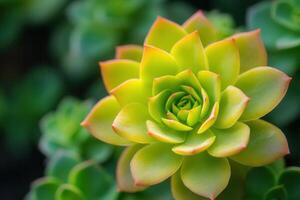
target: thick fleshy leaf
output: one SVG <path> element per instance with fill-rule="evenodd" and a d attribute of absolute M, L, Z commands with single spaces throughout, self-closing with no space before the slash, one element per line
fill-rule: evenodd
<path fill-rule="evenodd" d="M 244 111 L 249 101 L 249 97 L 246 96 L 240 89 L 233 86 L 228 86 L 222 93 L 221 95 L 219 113 L 216 121 L 214 125 L 215 127 L 220 128 L 228 128 L 234 125 L 240 117 Z"/>
<path fill-rule="evenodd" d="M 129 104 L 122 108 L 122 109 L 118 114 L 112 124 L 113 130 L 121 136 L 128 139 L 128 140 L 139 143 L 149 143 L 153 141 L 153 139 L 147 134 L 146 121 L 151 118 L 150 117 L 148 113 L 147 107 L 145 105 L 138 103 L 131 103 L 133 104 Z"/>
<path fill-rule="evenodd" d="M 289 167 L 282 173 L 279 179 L 279 184 L 283 184 L 288 194 L 289 200 L 296 200 L 300 199 L 300 192 L 299 188 L 300 182 L 300 168 L 298 167 Z"/>
<path fill-rule="evenodd" d="M 53 200 L 55 197 L 55 193 L 60 185 L 61 184 L 60 180 L 57 179 L 52 177 L 44 177 L 46 178 L 41 178 L 33 182 L 29 196 L 34 200 L 41 200 L 39 199 L 46 200 Z"/>
<path fill-rule="evenodd" d="M 206 197 L 210 199 L 214 199 L 225 189 L 228 184 L 230 177 L 231 172 L 229 163 L 226 158 L 216 158 L 212 157 L 204 152 L 194 156 L 186 157 L 182 164 L 181 173 L 182 180 L 185 186 L 189 188 L 193 192 L 199 195 Z"/>
<path fill-rule="evenodd" d="M 143 147 L 142 145 L 133 145 L 131 146 L 126 148 L 121 155 L 118 161 L 117 168 L 117 180 L 118 190 L 124 192 L 136 192 L 144 189 L 143 187 L 139 187 L 135 185 L 130 169 L 130 163 L 135 153 Z"/>
<path fill-rule="evenodd" d="M 264 200 L 272 200 L 276 199 L 283 200 L 289 200 L 292 198 L 288 198 L 289 195 L 286 190 L 284 186 L 280 185 L 278 186 L 276 186 L 270 189 L 264 196 Z M 299 199 L 299 197 L 295 199 L 293 200 Z"/>
<path fill-rule="evenodd" d="M 246 181 L 245 179 L 246 185 L 246 192 L 245 190 L 246 199 L 263 199 L 264 196 L 270 188 L 274 187 L 276 183 L 276 179 L 275 174 L 273 174 L 271 170 L 266 167 L 260 167 L 258 168 L 252 168 L 247 174 Z"/>
<path fill-rule="evenodd" d="M 175 200 L 207 200 L 207 198 L 202 197 L 194 193 L 187 188 L 183 183 L 181 179 L 180 171 L 178 172 L 172 176 L 171 181 L 171 188 L 173 196 Z"/>
<path fill-rule="evenodd" d="M 171 52 L 179 66 L 182 71 L 188 69 L 192 70 L 195 74 L 196 73 L 201 70 L 204 70 L 208 68 L 207 63 L 207 59 L 200 39 L 199 34 L 197 31 L 195 31 L 186 36 L 180 40 L 172 47 Z"/>
<path fill-rule="evenodd" d="M 154 96 L 149 98 L 148 104 L 148 108 L 150 116 L 158 122 L 161 122 L 161 118 L 165 117 L 166 114 L 165 105 L 167 101 L 169 96 L 171 95 L 171 91 L 169 90 L 165 90 Z"/>
<path fill-rule="evenodd" d="M 129 79 L 113 89 L 110 92 L 117 100 L 120 104 L 122 106 L 124 106 L 128 104 L 137 102 L 142 103 L 146 103 L 147 99 L 146 93 L 144 92 L 143 88 L 143 84 L 141 80 L 139 79 Z"/>
<path fill-rule="evenodd" d="M 190 86 L 195 90 L 198 92 L 200 92 L 201 88 L 201 85 L 198 79 L 197 80 L 197 76 L 193 73 L 193 71 L 188 69 L 188 70 L 183 71 L 177 74 L 176 76 L 180 81 L 180 85 Z"/>
<path fill-rule="evenodd" d="M 215 41 L 217 38 L 217 31 L 215 28 L 205 16 L 202 11 L 198 11 L 186 21 L 183 25 L 183 26 L 187 32 L 192 33 L 190 32 L 198 31 L 203 45 L 206 46 L 211 43 Z"/>
<path fill-rule="evenodd" d="M 157 184 L 165 180 L 174 174 L 180 167 L 182 163 L 183 158 L 171 151 L 171 146 L 163 143 L 155 143 L 144 147 L 135 154 L 131 162 L 131 171 L 136 185 L 145 186 Z"/>
<path fill-rule="evenodd" d="M 209 71 L 200 71 L 197 75 L 201 85 L 204 89 L 206 93 L 207 93 L 209 97 L 209 101 L 213 103 L 217 101 L 219 101 L 220 97 L 221 89 L 221 79 L 219 75 Z"/>
<path fill-rule="evenodd" d="M 126 59 L 135 61 L 140 62 L 142 58 L 143 51 L 143 47 L 136 45 L 125 45 L 121 46 L 118 46 L 116 49 L 116 58 L 119 59 Z"/>
<path fill-rule="evenodd" d="M 64 184 L 59 187 L 55 194 L 55 200 L 85 200 L 85 199 L 81 191 L 76 187 L 70 184 Z"/>
<path fill-rule="evenodd" d="M 172 148 L 172 152 L 173 151 L 178 154 L 183 155 L 194 155 L 203 151 L 210 147 L 214 142 L 216 138 L 216 136 L 209 130 L 207 130 L 207 131 L 201 134 L 197 134 L 196 132 L 187 133 L 189 134 L 185 142 Z"/>
<path fill-rule="evenodd" d="M 193 128 L 182 123 L 176 120 L 172 119 L 170 119 L 162 118 L 163 123 L 170 128 L 178 131 L 189 131 L 193 129 Z"/>
<path fill-rule="evenodd" d="M 47 176 L 50 176 L 55 177 L 65 182 L 67 182 L 69 172 L 74 166 L 80 162 L 80 159 L 78 155 L 63 151 L 59 151 L 54 155 L 52 156 L 47 164 L 46 172 Z"/>
<path fill-rule="evenodd" d="M 187 124 L 190 126 L 194 126 L 198 121 L 199 123 L 200 119 L 202 108 L 201 106 L 198 106 L 194 108 L 189 111 L 187 119 Z"/>
<path fill-rule="evenodd" d="M 154 46 L 158 48 L 162 49 L 166 51 L 170 51 L 173 45 L 179 40 L 186 35 L 186 32 L 182 27 L 175 23 L 161 17 L 158 17 L 152 26 L 145 40 L 145 44 Z"/>
<path fill-rule="evenodd" d="M 85 161 L 75 166 L 71 171 L 69 177 L 69 183 L 75 186 L 85 195 L 85 199 L 88 200 L 100 199 L 104 197 L 111 188 L 113 184 L 113 181 L 111 176 L 96 163 L 92 161 Z"/>
<path fill-rule="evenodd" d="M 240 152 L 247 147 L 248 141 L 249 141 L 250 131 L 249 127 L 246 124 L 238 122 L 235 125 L 230 128 L 226 129 L 213 129 L 211 130 L 216 137 L 216 139 L 212 146 L 208 149 L 208 153 L 213 156 L 216 157 L 228 157 L 236 154 Z"/>
<path fill-rule="evenodd" d="M 285 95 L 289 85 L 291 78 L 284 73 L 274 68 L 268 67 L 257 67 L 240 75 L 237 81 L 236 86 L 244 92 L 250 99 L 250 100 L 245 110 L 242 115 L 240 120 L 246 121 L 250 120 L 257 119 L 265 115 L 274 109 L 279 103 Z"/>
<path fill-rule="evenodd" d="M 174 91 L 179 88 L 178 87 L 180 84 L 180 80 L 175 76 L 167 75 L 165 76 L 159 77 L 154 79 L 153 83 L 152 94 L 153 96 L 156 95 L 164 90 L 168 89 Z"/>
<path fill-rule="evenodd" d="M 206 47 L 205 52 L 207 56 L 209 66 L 209 70 L 215 73 L 220 75 L 222 89 L 226 88 L 229 85 L 233 85 L 236 81 L 239 74 L 240 68 L 240 63 L 239 52 L 237 47 L 233 39 L 229 40 L 224 40 L 217 42 L 214 43 Z"/>
<path fill-rule="evenodd" d="M 108 96 L 97 103 L 89 114 L 86 118 L 81 124 L 83 126 L 89 130 L 94 137 L 107 143 L 115 145 L 126 146 L 130 144 L 131 144 L 131 142 L 123 138 L 122 138 L 113 131 L 112 126 L 113 121 L 117 115 L 121 108 L 115 97 L 111 96 Z"/>
<path fill-rule="evenodd" d="M 105 86 L 107 91 L 110 92 L 111 90 L 125 81 L 134 78 L 138 78 L 139 76 L 139 63 L 135 61 L 124 59 L 114 59 L 116 60 L 112 60 L 104 62 L 100 62 L 100 67 L 103 80 Z"/>
<path fill-rule="evenodd" d="M 167 127 L 163 125 L 158 124 L 152 121 L 148 120 L 147 123 L 148 134 L 159 141 L 169 143 L 180 143 L 184 142 L 185 136 L 185 134 L 181 132 L 176 131 Z"/>
<path fill-rule="evenodd" d="M 286 138 L 279 128 L 269 123 L 262 120 L 254 120 L 246 123 L 250 128 L 250 137 L 249 142 L 247 148 L 240 153 L 232 157 L 231 158 L 235 161 L 244 165 L 251 166 L 260 166 L 268 164 L 288 154 L 289 150 L 288 144 Z"/>
<path fill-rule="evenodd" d="M 260 30 L 250 31 L 252 32 L 239 33 L 237 34 L 232 37 L 237 45 L 239 50 L 240 60 L 240 72 L 244 72 L 252 68 L 259 66 L 266 66 L 267 64 L 267 55 L 266 50 L 262 41 L 260 37 Z"/>
<path fill-rule="evenodd" d="M 151 91 L 152 89 L 152 85 L 153 79 L 166 75 L 174 75 L 178 73 L 179 69 L 178 65 L 174 59 L 170 54 L 165 51 L 155 47 L 151 46 L 144 46 L 144 52 L 140 68 L 140 75 L 141 79 L 145 82 L 146 89 Z"/>
<path fill-rule="evenodd" d="M 217 118 L 219 111 L 219 102 L 216 102 L 213 107 L 210 114 L 206 120 L 204 121 L 200 127 L 197 132 L 199 133 L 197 134 L 200 134 L 204 132 L 210 128 L 215 122 Z"/>

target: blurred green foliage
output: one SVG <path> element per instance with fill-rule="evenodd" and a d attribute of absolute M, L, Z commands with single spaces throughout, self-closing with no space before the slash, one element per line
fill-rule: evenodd
<path fill-rule="evenodd" d="M 86 101 L 82 102 L 73 98 L 69 97 L 62 100 L 58 107 L 56 111 L 48 114 L 41 120 L 41 128 L 42 134 L 39 147 L 42 152 L 48 157 L 55 155 L 58 151 L 62 151 L 70 152 L 76 155 L 83 160 L 91 159 L 100 162 L 104 162 L 111 156 L 113 152 L 113 148 L 109 145 L 105 144 L 94 138 L 83 128 L 79 125 L 93 105 L 91 101 Z"/>
<path fill-rule="evenodd" d="M 15 40 L 16 40 L 19 35 L 26 24 L 40 24 L 44 23 L 48 21 L 57 14 L 59 10 L 61 10 L 67 1 L 68 0 L 6 0 L 0 0 L 0 50 L 3 50 Z"/>
<path fill-rule="evenodd" d="M 246 182 L 246 187 L 245 200 L 296 200 L 300 199 L 300 193 L 299 189 L 300 183 L 300 167 L 289 167 L 284 170 L 284 166 L 280 166 L 279 167 L 277 163 L 277 167 L 275 166 L 270 167 L 270 166 L 255 168 L 251 169 L 247 175 Z"/>
<path fill-rule="evenodd" d="M 55 106 L 63 94 L 64 90 L 63 82 L 57 72 L 50 68 L 49 67 L 39 66 L 27 74 L 24 79 L 17 83 L 15 85 L 7 96 L 5 117 L 3 120 L 5 136 L 8 143 L 8 147 L 16 154 L 22 154 L 26 152 L 31 144 L 37 141 L 39 129 L 36 125 L 42 116 Z"/>
<path fill-rule="evenodd" d="M 78 0 L 71 3 L 66 10 L 67 20 L 60 25 L 54 33 L 52 40 L 52 52 L 55 58 L 59 60 L 64 71 L 72 81 L 82 81 L 94 75 L 97 71 L 97 64 L 100 60 L 112 57 L 115 47 L 120 44 L 128 43 L 141 44 L 147 32 L 155 18 L 159 15 L 163 16 L 167 16 L 181 22 L 187 18 L 194 10 L 189 6 L 182 2 L 168 3 L 164 0 L 130 0 L 126 1 L 122 0 Z"/>

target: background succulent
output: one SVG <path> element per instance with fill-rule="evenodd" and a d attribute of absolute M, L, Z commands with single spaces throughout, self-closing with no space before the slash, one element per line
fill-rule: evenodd
<path fill-rule="evenodd" d="M 213 26 L 201 12 L 197 12 L 181 26 L 158 16 L 145 39 L 144 48 L 133 46 L 124 46 L 117 49 L 116 59 L 100 63 L 102 76 L 106 89 L 111 95 L 99 101 L 82 124 L 97 138 L 111 144 L 123 146 L 129 146 L 123 153 L 119 161 L 117 171 L 118 186 L 120 190 L 132 192 L 142 190 L 146 187 L 162 182 L 171 176 L 178 182 L 182 181 L 191 195 L 199 195 L 207 198 L 214 199 L 226 188 L 230 179 L 231 169 L 227 157 L 243 165 L 260 166 L 267 164 L 289 153 L 286 138 L 278 128 L 268 122 L 258 119 L 271 111 L 281 100 L 285 94 L 291 78 L 275 68 L 265 67 L 267 63 L 266 53 L 257 31 L 237 34 L 227 39 L 218 41 L 217 29 Z M 173 189 L 173 194 L 176 199 L 182 199 L 181 190 Z"/>
<path fill-rule="evenodd" d="M 270 200 L 274 199 L 287 200 L 295 200 L 300 198 L 299 188 L 300 180 L 300 167 L 289 167 L 285 169 L 283 164 L 277 164 L 274 166 L 268 166 L 256 168 L 251 169 L 247 174 L 246 183 L 246 187 L 245 200 Z"/>

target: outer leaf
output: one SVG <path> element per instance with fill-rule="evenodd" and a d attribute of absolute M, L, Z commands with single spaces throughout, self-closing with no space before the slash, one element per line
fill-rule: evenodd
<path fill-rule="evenodd" d="M 220 40 L 222 41 L 216 42 L 206 47 L 205 52 L 207 56 L 209 65 L 209 70 L 215 73 L 220 75 L 222 89 L 226 88 L 229 85 L 233 85 L 236 81 L 239 74 L 240 68 L 240 64 L 239 51 L 234 41 L 235 40 Z"/>
<path fill-rule="evenodd" d="M 210 147 L 214 142 L 216 138 L 216 136 L 209 130 L 207 130 L 207 131 L 201 134 L 197 134 L 196 132 L 187 133 L 189 134 L 185 142 L 172 148 L 172 152 L 173 151 L 178 154 L 183 155 L 194 155 L 203 151 Z"/>
<path fill-rule="evenodd" d="M 127 80 L 134 78 L 138 78 L 139 76 L 139 63 L 135 61 L 123 59 L 114 59 L 116 60 L 112 60 L 104 62 L 100 62 L 100 66 L 102 77 L 106 90 L 109 92 L 114 88 L 122 83 Z"/>
<path fill-rule="evenodd" d="M 233 86 L 228 86 L 223 92 L 221 96 L 219 113 L 216 121 L 214 125 L 215 127 L 220 128 L 228 128 L 234 125 L 240 117 L 244 111 L 249 101 L 249 97 L 246 96 L 240 89 Z"/>
<path fill-rule="evenodd" d="M 146 83 L 146 89 L 151 91 L 153 79 L 159 77 L 166 75 L 174 75 L 178 73 L 179 67 L 178 67 L 176 62 L 170 54 L 165 51 L 162 50 L 152 46 L 145 46 L 144 48 L 144 52 L 143 57 L 141 63 L 141 67 L 140 76 L 142 80 Z"/>
<path fill-rule="evenodd" d="M 249 103 L 246 108 L 240 119 L 245 121 L 250 120 L 257 119 L 267 114 L 276 107 L 285 95 L 290 82 L 291 78 L 284 73 L 274 68 L 268 67 L 257 67 L 246 72 L 240 75 L 236 84 L 236 87 L 240 88 L 250 99 Z"/>
<path fill-rule="evenodd" d="M 180 143 L 184 142 L 185 136 L 185 134 L 181 132 L 176 131 L 166 127 L 166 126 L 158 124 L 149 120 L 148 119 L 147 124 L 148 134 L 153 137 L 159 141 L 169 143 Z"/>
<path fill-rule="evenodd" d="M 292 200 L 298 200 L 300 197 L 299 184 L 300 186 L 300 168 L 298 167 L 289 167 L 283 172 L 279 178 L 279 184 L 283 184 L 287 192 L 289 198 L 287 199 Z"/>
<path fill-rule="evenodd" d="M 172 176 L 171 183 L 171 187 L 173 196 L 175 200 L 207 200 L 207 199 L 196 194 L 189 190 L 183 183 L 181 179 L 180 172 L 178 172 Z"/>
<path fill-rule="evenodd" d="M 244 72 L 252 68 L 259 66 L 266 66 L 267 64 L 267 55 L 266 50 L 260 37 L 260 30 L 250 32 L 242 33 L 237 34 L 232 37 L 235 41 L 239 49 L 240 59 L 240 72 Z"/>
<path fill-rule="evenodd" d="M 181 175 L 183 183 L 193 192 L 199 195 L 206 197 L 210 199 L 214 199 L 225 189 L 228 184 L 230 177 L 231 172 L 230 171 L 230 166 L 228 160 L 224 158 L 215 158 L 210 156 L 206 153 L 201 153 L 191 157 L 186 157 L 183 163 L 181 170 Z"/>
<path fill-rule="evenodd" d="M 215 41 L 217 38 L 217 31 L 215 28 L 205 16 L 202 11 L 198 11 L 186 21 L 183 25 L 187 32 L 192 33 L 190 32 L 198 31 L 200 35 L 200 39 L 201 39 L 203 45 L 206 46 L 211 43 Z"/>
<path fill-rule="evenodd" d="M 55 200 L 85 200 L 84 196 L 83 195 L 79 189 L 72 185 L 68 184 L 63 184 L 65 185 L 60 186 L 56 192 L 55 195 Z"/>
<path fill-rule="evenodd" d="M 204 70 L 208 68 L 207 60 L 201 41 L 199 37 L 199 32 L 195 31 L 186 36 L 177 42 L 173 47 L 171 51 L 171 52 L 182 71 L 188 69 L 192 70 L 195 74 L 196 73 L 200 70 Z"/>
<path fill-rule="evenodd" d="M 89 130 L 94 137 L 107 143 L 117 145 L 126 146 L 132 143 L 127 140 L 123 138 L 122 138 L 115 133 L 112 128 L 112 124 L 114 119 L 120 110 L 120 106 L 119 104 L 113 96 L 108 96 L 97 103 L 89 114 L 86 118 L 81 124 L 83 126 Z"/>
<path fill-rule="evenodd" d="M 136 192 L 144 189 L 143 187 L 139 187 L 135 185 L 130 169 L 130 163 L 135 153 L 143 147 L 142 145 L 133 145 L 124 150 L 121 156 L 118 161 L 117 168 L 117 179 L 118 189 L 119 191 L 130 192 Z"/>
<path fill-rule="evenodd" d="M 213 156 L 216 157 L 228 157 L 236 154 L 240 152 L 246 148 L 248 144 L 250 134 L 250 130 L 248 126 L 247 125 L 243 123 L 237 122 L 235 125 L 228 129 L 214 129 L 211 131 L 215 134 L 216 138 L 216 139 L 212 146 L 208 149 L 208 153 Z"/>
<path fill-rule="evenodd" d="M 186 35 L 185 31 L 182 27 L 175 23 L 161 17 L 158 17 L 152 26 L 145 40 L 145 44 L 154 46 L 162 49 L 166 51 L 170 51 L 173 45 L 179 40 Z"/>
<path fill-rule="evenodd" d="M 219 101 L 221 90 L 221 80 L 219 75 L 209 71 L 200 71 L 197 75 L 201 85 L 204 89 L 206 93 L 207 93 L 209 97 L 209 101 L 213 103 L 217 101 Z"/>
<path fill-rule="evenodd" d="M 116 49 L 116 58 L 119 59 L 126 59 L 135 61 L 140 62 L 142 58 L 143 51 L 143 47 L 136 45 L 125 45 L 121 46 L 118 46 Z"/>
<path fill-rule="evenodd" d="M 165 180 L 174 174 L 180 167 L 182 163 L 183 158 L 179 155 L 175 154 L 171 151 L 171 146 L 166 144 L 160 143 L 155 143 L 147 146 L 138 151 L 134 156 L 131 162 L 131 171 L 136 185 L 143 186 L 153 185 L 161 182 Z"/>
<path fill-rule="evenodd" d="M 111 177 L 101 168 L 94 162 L 90 161 L 86 161 L 82 163 L 79 163 L 81 164 L 75 166 L 71 171 L 69 177 L 69 183 L 77 187 L 85 195 L 86 199 L 87 200 L 101 199 L 101 197 L 103 198 L 112 185 L 113 181 Z"/>
<path fill-rule="evenodd" d="M 244 165 L 251 166 L 260 166 L 268 164 L 280 158 L 289 153 L 288 143 L 284 135 L 280 129 L 269 123 L 262 120 L 254 120 L 246 123 L 250 128 L 250 138 L 249 143 L 246 149 L 240 153 L 232 157 L 233 160 Z"/>
<path fill-rule="evenodd" d="M 145 91 L 144 90 L 142 81 L 139 79 L 130 79 L 121 84 L 112 90 L 111 91 L 110 93 L 114 96 L 115 96 L 117 100 L 120 104 L 122 106 L 124 106 L 131 103 L 137 103 L 135 102 L 143 103 L 145 104 L 147 100 Z"/>
<path fill-rule="evenodd" d="M 115 132 L 131 141 L 139 143 L 149 143 L 153 141 L 153 139 L 147 134 L 146 121 L 151 118 L 150 117 L 148 113 L 147 107 L 139 103 L 131 103 L 133 104 L 129 104 L 122 109 L 118 114 L 113 122 L 112 126 Z"/>

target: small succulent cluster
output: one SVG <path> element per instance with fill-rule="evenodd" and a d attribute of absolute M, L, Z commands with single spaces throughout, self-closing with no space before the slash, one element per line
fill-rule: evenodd
<path fill-rule="evenodd" d="M 80 158 L 72 154 L 64 152 L 59 152 L 51 159 L 47 165 L 46 176 L 35 181 L 31 186 L 31 190 L 25 200 L 86 200 L 105 199 L 112 200 L 117 198 L 114 196 L 119 194 L 115 190 L 112 177 L 102 168 L 95 162 L 91 161 L 80 162 Z"/>
<path fill-rule="evenodd" d="M 300 19 L 299 21 L 300 5 L 297 0 L 278 0 L 276 1 L 265 1 L 257 4 L 250 9 L 248 15 L 248 20 L 247 24 L 249 28 L 261 28 L 262 32 L 262 37 L 267 48 L 271 52 L 270 62 L 273 62 L 275 64 L 279 63 L 278 67 L 285 66 L 284 70 L 288 72 L 293 73 L 297 70 L 300 60 L 298 54 L 300 47 Z"/>
<path fill-rule="evenodd" d="M 300 167 L 289 167 L 285 169 L 283 162 L 279 162 L 272 166 L 268 166 L 256 168 L 251 169 L 247 174 L 246 183 L 245 200 L 272 200 L 276 199 L 285 200 L 296 200 L 300 199 L 299 185 L 300 185 Z"/>
<path fill-rule="evenodd" d="M 83 160 L 93 160 L 101 163 L 107 160 L 111 156 L 113 152 L 113 148 L 106 144 L 100 142 L 95 139 L 88 134 L 86 130 L 79 126 L 80 122 L 84 119 L 84 117 L 88 112 L 91 107 L 92 103 L 91 101 L 82 102 L 70 97 L 63 100 L 58 107 L 57 111 L 47 114 L 41 121 L 41 126 L 42 136 L 40 140 L 40 149 L 47 157 L 51 157 L 61 151 L 69 152 L 77 156 Z"/>
<path fill-rule="evenodd" d="M 145 40 L 144 47 L 132 45 L 117 47 L 116 59 L 100 63 L 101 72 L 106 89 L 110 95 L 98 102 L 82 123 L 95 137 L 107 143 L 128 147 L 122 154 L 117 167 L 117 177 L 118 187 L 120 191 L 134 192 L 143 190 L 148 187 L 162 182 L 172 176 L 172 191 L 175 199 L 200 198 L 216 199 L 227 187 L 232 173 L 231 169 L 236 162 L 248 166 L 260 166 L 268 164 L 289 153 L 289 149 L 285 136 L 277 127 L 259 118 L 264 116 L 276 107 L 285 95 L 291 78 L 284 73 L 272 67 L 267 67 L 267 59 L 265 50 L 258 31 L 240 33 L 219 41 L 217 30 L 205 16 L 199 11 L 191 17 L 181 26 L 164 18 L 158 17 L 151 28 Z"/>

